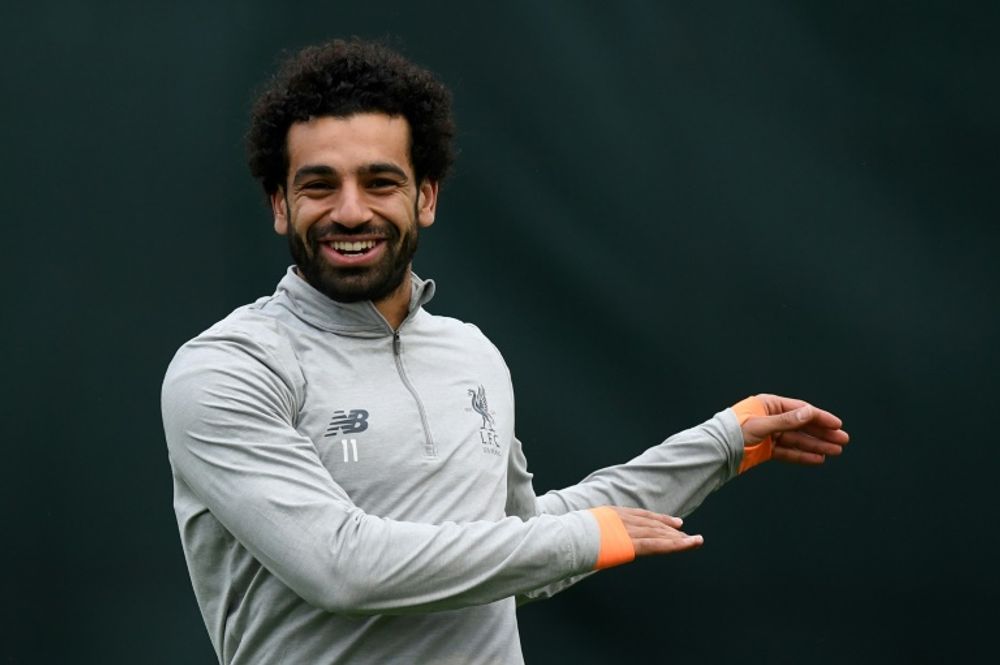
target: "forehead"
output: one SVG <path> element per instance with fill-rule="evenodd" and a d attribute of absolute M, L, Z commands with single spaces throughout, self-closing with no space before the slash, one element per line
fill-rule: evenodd
<path fill-rule="evenodd" d="M 307 121 L 294 123 L 289 129 L 287 136 L 287 145 L 290 174 L 305 165 L 326 165 L 339 172 L 351 172 L 368 164 L 381 163 L 393 163 L 408 172 L 412 172 L 409 154 L 410 142 L 410 129 L 407 120 L 401 116 L 391 116 L 379 113 L 362 113 L 344 117 L 321 116 L 311 118 Z"/>

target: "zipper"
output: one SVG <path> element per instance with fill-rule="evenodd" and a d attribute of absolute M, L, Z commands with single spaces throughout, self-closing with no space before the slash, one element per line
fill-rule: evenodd
<path fill-rule="evenodd" d="M 396 367 L 402 382 L 412 396 L 417 406 L 425 436 L 424 451 L 425 456 L 435 458 L 437 457 L 436 447 L 431 434 L 424 406 L 416 390 L 410 381 L 403 367 L 401 356 L 401 344 L 399 332 L 394 330 L 393 333 L 393 354 Z"/>

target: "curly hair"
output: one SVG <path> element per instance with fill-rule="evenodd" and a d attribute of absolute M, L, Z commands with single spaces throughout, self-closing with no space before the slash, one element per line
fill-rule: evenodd
<path fill-rule="evenodd" d="M 454 132 L 450 91 L 428 71 L 410 62 L 384 45 L 354 38 L 348 41 L 338 40 L 305 48 L 286 60 L 276 75 L 271 78 L 253 105 L 246 140 L 249 168 L 253 177 L 259 180 L 266 194 L 271 195 L 284 185 L 289 167 L 286 138 L 291 124 L 323 116 L 346 117 L 359 113 L 376 112 L 405 117 L 411 127 L 410 157 L 417 182 L 427 179 L 439 182 L 445 177 L 454 159 L 452 144 Z"/>

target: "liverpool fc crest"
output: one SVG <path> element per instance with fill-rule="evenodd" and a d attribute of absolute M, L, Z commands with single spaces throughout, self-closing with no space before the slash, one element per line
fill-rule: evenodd
<path fill-rule="evenodd" d="M 467 392 L 471 398 L 472 409 L 482 418 L 482 425 L 480 429 L 480 434 L 483 452 L 494 455 L 499 455 L 501 446 L 495 428 L 495 419 L 490 411 L 484 386 L 479 385 L 476 391 L 470 388 Z"/>

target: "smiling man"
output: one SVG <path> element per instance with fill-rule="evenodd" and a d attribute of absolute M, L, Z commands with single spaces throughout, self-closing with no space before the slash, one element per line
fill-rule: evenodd
<path fill-rule="evenodd" d="M 420 230 L 434 223 L 440 183 L 452 162 L 450 95 L 432 75 L 383 47 L 356 40 L 307 48 L 289 60 L 255 104 L 248 139 L 251 171 L 269 196 L 276 231 L 287 237 L 294 262 L 272 295 L 237 310 L 180 348 L 166 373 L 162 398 L 163 417 L 174 482 L 174 507 L 195 594 L 220 663 L 522 663 L 515 614 L 516 601 L 552 595 L 589 573 L 645 556 L 696 549 L 703 538 L 680 531 L 681 520 L 715 488 L 768 458 L 813 465 L 840 453 L 848 438 L 836 416 L 801 401 L 766 394 L 748 398 L 620 465 L 601 469 L 573 486 L 536 497 L 520 441 L 515 437 L 513 392 L 500 352 L 473 326 L 426 311 L 435 286 L 411 272 Z"/>
<path fill-rule="evenodd" d="M 409 156 L 410 132 L 407 120 L 379 113 L 359 113 L 345 118 L 313 117 L 290 126 L 287 139 L 290 180 L 287 186 L 270 193 L 277 232 L 288 236 L 293 258 L 304 280 L 332 299 L 341 302 L 373 301 L 394 328 L 403 319 L 409 299 L 410 265 L 416 249 L 419 228 L 430 226 L 434 220 L 438 182 L 427 178 L 415 183 Z"/>

